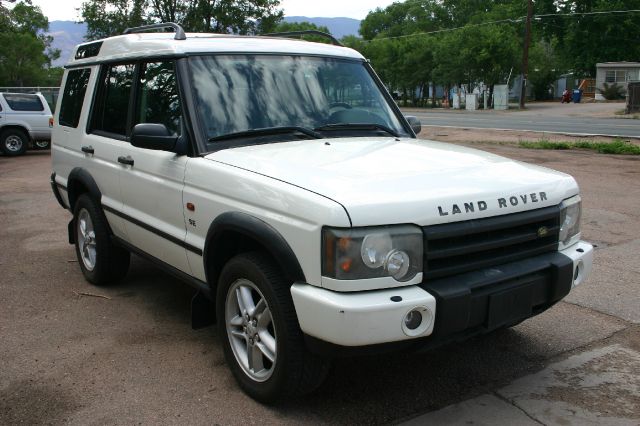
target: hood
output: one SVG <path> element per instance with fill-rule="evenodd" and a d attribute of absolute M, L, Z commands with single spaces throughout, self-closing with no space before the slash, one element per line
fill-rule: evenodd
<path fill-rule="evenodd" d="M 344 206 L 354 226 L 406 223 L 425 225 L 458 221 L 512 213 L 555 205 L 579 192 L 576 182 L 568 175 L 541 167 L 524 163 L 474 149 L 440 142 L 413 139 L 377 138 L 339 138 L 288 142 L 228 149 L 209 154 L 205 158 L 286 182 L 332 199 Z"/>

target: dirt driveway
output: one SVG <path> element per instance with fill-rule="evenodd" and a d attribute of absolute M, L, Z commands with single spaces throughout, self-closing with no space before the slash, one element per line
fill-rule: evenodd
<path fill-rule="evenodd" d="M 532 151 L 503 146 L 486 146 L 487 150 L 572 173 L 581 185 L 584 202 L 583 236 L 598 245 L 594 275 L 551 310 L 510 330 L 423 354 L 406 354 L 337 361 L 325 385 L 313 395 L 276 407 L 263 406 L 246 397 L 238 388 L 225 365 L 218 337 L 213 329 L 190 330 L 189 302 L 193 292 L 145 261 L 136 258 L 124 283 L 105 289 L 89 286 L 82 278 L 72 246 L 66 243 L 66 228 L 70 215 L 55 202 L 49 187 L 50 159 L 47 152 L 31 152 L 20 158 L 0 157 L 0 390 L 0 424 L 297 424 L 309 423 L 356 424 L 395 423 L 517 383 L 550 365 L 591 350 L 606 350 L 614 344 L 628 352 L 640 352 L 640 303 L 638 290 L 640 238 L 640 158 L 603 155 L 571 151 Z M 631 383 L 628 391 L 603 393 L 595 399 L 561 391 L 545 397 L 568 400 L 575 405 L 626 423 L 640 423 L 640 400 L 637 383 Z M 634 369 L 638 365 L 612 359 L 616 363 Z M 572 423 L 569 412 L 557 422 Z M 568 380 L 580 379 L 569 369 Z M 83 291 L 104 297 L 86 296 Z"/>

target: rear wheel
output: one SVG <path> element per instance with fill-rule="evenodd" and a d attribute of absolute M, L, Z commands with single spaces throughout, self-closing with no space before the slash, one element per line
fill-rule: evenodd
<path fill-rule="evenodd" d="M 279 270 L 266 255 L 257 252 L 237 255 L 225 265 L 221 273 L 217 289 L 216 306 L 218 330 L 224 346 L 225 358 L 241 388 L 252 397 L 263 402 L 273 402 L 286 397 L 309 393 L 320 385 L 328 373 L 329 361 L 308 353 L 298 323 L 290 293 L 290 286 L 283 278 Z"/>
<path fill-rule="evenodd" d="M 5 155 L 10 156 L 16 156 L 24 154 L 27 149 L 29 139 L 24 131 L 17 129 L 9 129 L 4 131 L 0 135 L 0 148 Z"/>
<path fill-rule="evenodd" d="M 74 214 L 75 245 L 78 262 L 86 279 L 94 285 L 105 285 L 122 279 L 128 271 L 130 259 L 130 254 L 126 249 L 116 246 L 112 243 L 105 216 L 93 200 L 86 194 L 81 194 L 75 205 Z"/>

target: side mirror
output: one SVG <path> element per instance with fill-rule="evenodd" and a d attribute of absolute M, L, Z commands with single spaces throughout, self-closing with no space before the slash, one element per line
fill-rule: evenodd
<path fill-rule="evenodd" d="M 416 135 L 420 133 L 421 131 L 421 123 L 417 117 L 413 116 L 405 116 L 405 118 L 410 125 L 412 129 Z"/>
<path fill-rule="evenodd" d="M 141 123 L 134 126 L 131 136 L 131 145 L 140 148 L 149 149 L 151 150 L 174 151 L 179 137 L 172 135 L 164 124 L 148 123 Z"/>

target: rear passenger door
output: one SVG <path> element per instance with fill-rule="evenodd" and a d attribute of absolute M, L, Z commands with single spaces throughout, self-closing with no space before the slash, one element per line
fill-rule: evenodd
<path fill-rule="evenodd" d="M 126 229 L 130 243 L 150 255 L 186 273 L 191 272 L 187 259 L 185 247 L 186 230 L 182 194 L 184 183 L 185 168 L 189 157 L 171 152 L 138 148 L 127 142 L 123 144 L 121 154 L 131 164 L 121 164 L 120 173 L 121 192 L 123 201 L 123 211 L 126 216 Z M 174 60 L 159 60 L 141 63 L 137 73 L 134 98 L 131 103 L 133 113 L 131 117 L 131 128 L 139 123 L 155 123 L 164 124 L 173 135 L 179 136 L 184 133 L 181 104 L 175 69 Z"/>
<path fill-rule="evenodd" d="M 80 148 L 81 152 L 86 158 L 89 171 L 96 181 L 102 193 L 102 206 L 113 231 L 120 238 L 127 239 L 125 221 L 122 214 L 123 206 L 119 180 L 123 165 L 118 162 L 128 138 L 128 115 L 130 100 L 132 95 L 135 70 L 135 63 L 120 63 L 103 65 L 100 70 L 95 87 L 95 94 L 91 109 L 91 115 L 87 131 L 82 140 Z"/>

